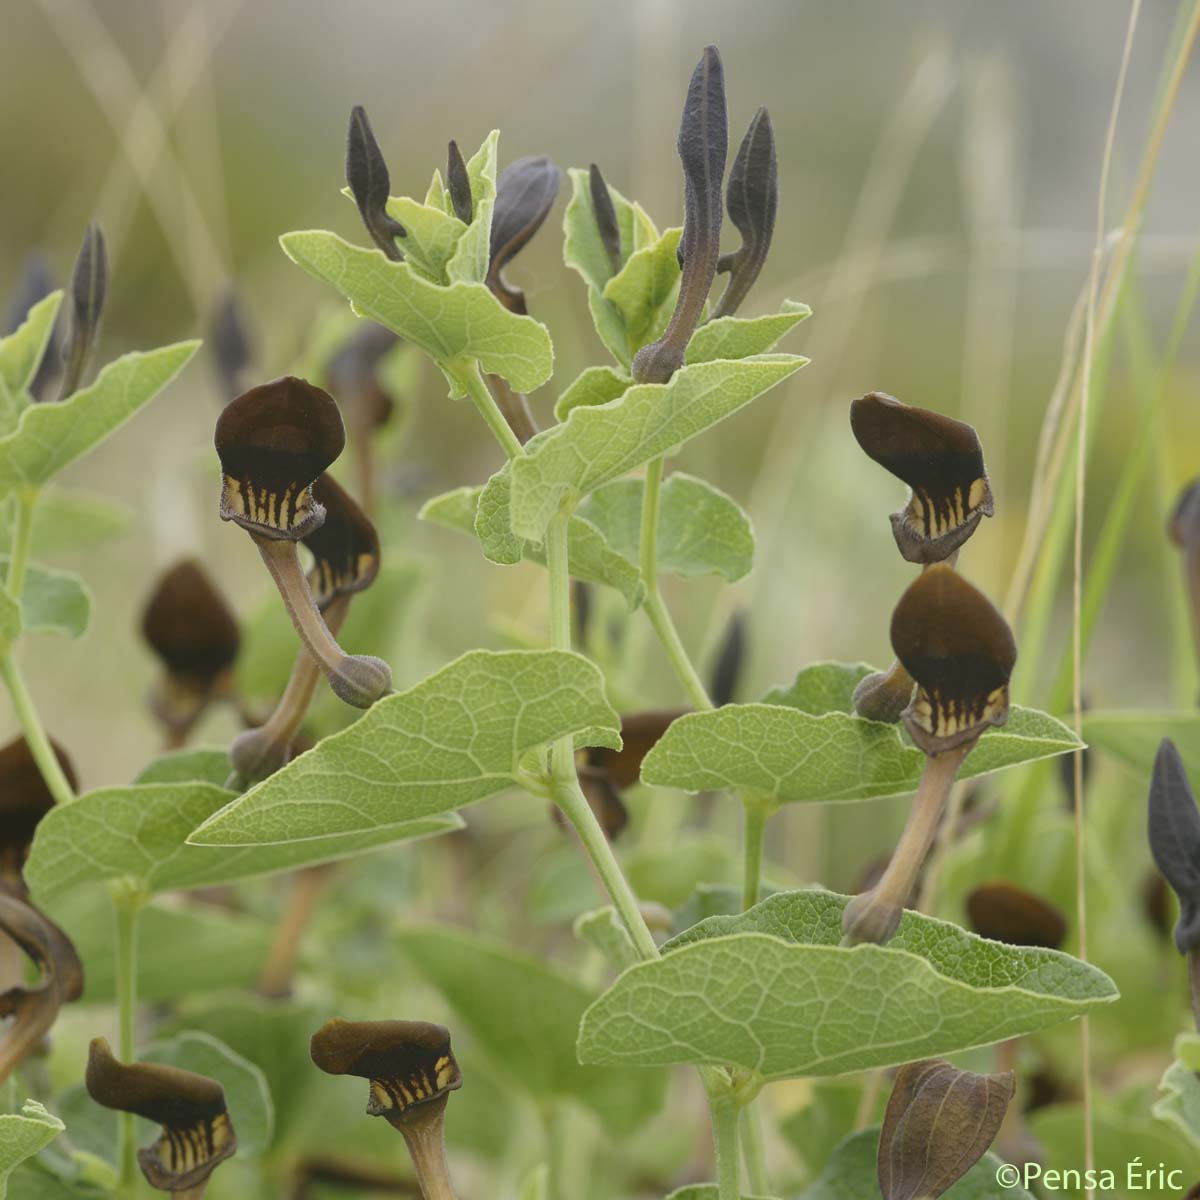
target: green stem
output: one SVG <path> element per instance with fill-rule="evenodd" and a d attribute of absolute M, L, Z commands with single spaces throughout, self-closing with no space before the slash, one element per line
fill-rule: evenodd
<path fill-rule="evenodd" d="M 12 652 L 0 656 L 0 674 L 10 695 L 14 709 L 28 745 L 41 774 L 56 803 L 65 804 L 75 799 L 74 792 L 59 763 Z"/>
<path fill-rule="evenodd" d="M 115 958 L 117 997 L 119 1012 L 119 1044 L 118 1055 L 122 1062 L 131 1063 L 136 1060 L 136 1028 L 138 980 L 137 955 L 137 922 L 144 898 L 138 890 L 120 882 L 112 884 L 111 893 L 115 919 Z M 138 1173 L 135 1120 L 133 1114 L 121 1112 L 118 1126 L 119 1148 L 118 1157 L 119 1173 L 118 1196 L 125 1200 L 132 1200 L 136 1196 Z"/>
<path fill-rule="evenodd" d="M 635 896 L 623 874 L 610 845 L 579 785 L 575 764 L 573 737 L 567 734 L 552 745 L 550 759 L 552 797 L 576 830 L 642 959 L 651 960 L 659 956 L 657 947 L 643 918 Z M 570 508 L 565 506 L 551 522 L 546 534 L 546 553 L 550 584 L 551 643 L 556 649 L 571 650 L 570 601 L 567 539 Z"/>
<path fill-rule="evenodd" d="M 664 461 L 660 457 L 648 464 L 644 484 L 640 534 L 640 568 L 645 592 L 644 608 L 677 677 L 697 710 L 707 710 L 713 707 L 705 686 L 686 651 L 658 589 L 657 568 L 657 536 Z"/>
<path fill-rule="evenodd" d="M 749 1190 L 756 1195 L 765 1197 L 771 1194 L 765 1159 L 760 1112 L 754 1106 L 746 1106 L 741 1111 L 741 1126 L 742 1150 Z"/>
<path fill-rule="evenodd" d="M 764 843 L 766 824 L 772 810 L 770 803 L 764 796 L 747 791 L 742 793 L 744 820 L 743 850 L 744 856 L 742 909 L 748 909 L 758 902 L 760 892 Z"/>
<path fill-rule="evenodd" d="M 570 778 L 554 776 L 552 797 L 577 832 L 631 938 L 642 961 L 648 961 L 659 958 L 659 952 L 642 914 L 636 898 L 618 863 L 611 846 L 578 784 L 572 762 Z M 567 751 L 571 751 L 571 739 L 567 737 Z"/>
<path fill-rule="evenodd" d="M 731 1095 L 710 1097 L 718 1191 L 718 1200 L 740 1200 L 739 1149 L 739 1129 L 740 1109 L 735 1099 Z"/>
<path fill-rule="evenodd" d="M 38 496 L 38 488 L 27 486 L 17 490 L 17 515 L 6 579 L 6 588 L 13 599 L 19 601 L 23 591 L 26 569 L 31 541 L 33 518 Z"/>
<path fill-rule="evenodd" d="M 455 378 L 470 396 L 480 414 L 510 460 L 524 454 L 521 442 L 508 423 L 496 402 L 481 373 L 477 362 L 472 359 L 469 368 L 459 368 L 453 372 Z"/>
<path fill-rule="evenodd" d="M 704 684 L 688 656 L 668 611 L 657 590 L 648 590 L 644 605 L 646 613 L 665 651 L 673 669 L 694 707 L 699 711 L 710 710 L 713 706 Z"/>

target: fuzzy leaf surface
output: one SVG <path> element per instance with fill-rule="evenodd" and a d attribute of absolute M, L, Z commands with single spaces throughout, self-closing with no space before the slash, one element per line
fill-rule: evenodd
<path fill-rule="evenodd" d="M 814 716 L 819 716 L 832 712 L 854 715 L 853 692 L 861 679 L 872 673 L 875 669 L 864 663 L 817 662 L 801 668 L 791 685 L 773 688 L 763 698 L 763 703 L 791 707 Z"/>
<path fill-rule="evenodd" d="M 132 352 L 105 366 L 94 383 L 60 403 L 36 404 L 25 408 L 15 429 L 0 439 L 0 494 L 23 485 L 39 486 L 115 432 L 177 376 L 201 344 L 191 340 L 148 352 Z"/>
<path fill-rule="evenodd" d="M 660 569 L 686 579 L 717 574 L 730 583 L 742 578 L 753 568 L 754 534 L 748 515 L 736 501 L 707 482 L 677 471 L 662 482 L 657 540 L 657 561 Z M 618 480 L 597 489 L 583 503 L 578 512 L 601 531 L 607 543 L 635 564 L 639 558 L 641 512 L 644 493 L 643 480 Z"/>
<path fill-rule="evenodd" d="M 661 1106 L 665 1082 L 663 1073 L 646 1074 L 581 1065 L 575 1057 L 575 1040 L 580 1018 L 596 995 L 569 975 L 498 942 L 450 927 L 406 930 L 397 937 L 399 948 L 422 976 L 442 993 L 460 1021 L 513 1083 L 537 1099 L 574 1098 L 593 1110 L 614 1133 L 630 1133 Z"/>
<path fill-rule="evenodd" d="M 38 1153 L 65 1129 L 63 1122 L 36 1101 L 26 1100 L 19 1114 L 9 1113 L 0 1114 L 0 1200 L 8 1195 L 8 1177 L 18 1165 Z"/>
<path fill-rule="evenodd" d="M 570 574 L 575 578 L 612 587 L 621 593 L 632 609 L 640 603 L 644 591 L 639 570 L 627 555 L 614 549 L 596 525 L 580 516 L 572 516 L 568 529 L 568 553 Z M 431 499 L 419 510 L 421 518 L 472 536 L 478 535 L 477 512 L 484 488 L 464 487 Z M 521 557 L 545 566 L 546 560 L 544 546 L 513 538 L 511 547 L 519 547 Z M 505 538 L 500 544 L 499 562 L 507 564 L 511 556 L 510 542 Z M 494 500 L 497 492 L 494 487 L 488 498 Z M 495 543 L 489 540 L 487 548 L 494 551 Z M 484 521 L 485 537 L 488 526 Z"/>
<path fill-rule="evenodd" d="M 513 533 L 539 542 L 564 497 L 578 498 L 681 445 L 720 422 L 799 369 L 807 360 L 791 355 L 770 355 L 735 361 L 722 360 L 679 369 L 667 384 L 632 385 L 619 400 L 599 407 L 576 407 L 563 424 L 546 432 L 536 447 L 511 464 L 511 508 Z"/>
<path fill-rule="evenodd" d="M 0 386 L 10 401 L 10 406 L 0 407 L 0 432 L 7 433 L 13 428 L 21 412 L 29 403 L 28 388 L 35 376 L 43 358 L 63 296 L 62 291 L 55 291 L 42 299 L 30 309 L 21 325 L 12 333 L 0 339 Z"/>
<path fill-rule="evenodd" d="M 28 633 L 55 633 L 74 639 L 82 635 L 88 626 L 91 606 L 90 593 L 81 579 L 73 573 L 30 563 L 27 567 L 20 603 L 22 631 Z M 7 573 L 8 561 L 7 555 L 0 555 L 0 574 Z"/>
<path fill-rule="evenodd" d="M 581 656 L 565 651 L 471 651 L 407 691 L 383 698 L 349 728 L 328 737 L 205 822 L 190 839 L 198 846 L 278 845 L 317 839 L 346 839 L 356 846 L 364 836 L 381 836 L 408 822 L 451 811 L 513 786 L 524 754 L 570 733 L 585 745 L 619 746 L 619 718 L 606 699 L 600 670 Z"/>
<path fill-rule="evenodd" d="M 188 838 L 197 827 L 229 805 L 234 795 L 207 782 L 141 784 L 87 792 L 69 805 L 55 807 L 39 824 L 26 867 L 26 878 L 34 894 L 48 900 L 82 884 L 130 876 L 152 893 L 207 887 L 338 858 L 397 841 L 433 836 L 462 827 L 455 816 L 425 816 L 379 829 L 363 830 L 353 837 L 300 840 L 259 847 L 244 846 L 222 847 L 188 844 Z"/>
<path fill-rule="evenodd" d="M 408 263 L 388 261 L 380 251 L 355 246 L 327 231 L 304 231 L 282 235 L 280 242 L 286 254 L 311 275 L 336 287 L 351 303 L 357 312 L 388 327 L 427 352 L 443 369 L 475 358 L 485 372 L 501 375 L 519 392 L 528 393 L 549 379 L 554 363 L 548 330 L 532 318 L 507 311 L 483 283 L 461 281 L 444 288 L 420 276 Z M 456 395 L 462 390 L 452 383 Z"/>
<path fill-rule="evenodd" d="M 579 1038 L 580 1061 L 615 1065 L 732 1064 L 766 1079 L 844 1074 L 938 1056 L 1027 1034 L 1077 1017 L 1118 997 L 1116 987 L 1103 972 L 1057 951 L 1013 947 L 981 939 L 947 923 L 906 911 L 896 937 L 886 946 L 840 947 L 842 912 L 849 898 L 824 891 L 778 893 L 738 916 L 709 918 L 666 944 L 662 959 L 629 968 L 584 1015 Z"/>
<path fill-rule="evenodd" d="M 632 384 L 632 380 L 626 373 L 607 366 L 593 366 L 585 369 L 563 392 L 556 403 L 554 412 L 557 420 L 563 422 L 573 408 L 602 405 L 620 397 Z"/>
<path fill-rule="evenodd" d="M 865 1200 L 879 1195 L 876 1166 L 879 1138 L 878 1128 L 865 1130 L 852 1135 L 839 1144 L 819 1178 L 799 1196 L 799 1200 Z M 1022 1186 L 1003 1187 L 995 1177 L 1003 1161 L 989 1151 L 965 1175 L 943 1194 L 946 1200 L 1034 1200 L 1033 1196 Z"/>
<path fill-rule="evenodd" d="M 701 325 L 689 341 L 686 353 L 686 362 L 690 364 L 722 359 L 739 359 L 770 352 L 786 334 L 812 313 L 809 305 L 785 299 L 779 313 L 750 318 L 731 316 L 717 318 Z"/>
<path fill-rule="evenodd" d="M 775 804 L 850 801 L 906 794 L 915 790 L 926 762 L 926 756 L 903 738 L 898 728 L 838 712 L 815 716 L 796 708 L 773 704 L 730 705 L 708 712 L 689 714 L 675 721 L 643 761 L 641 777 L 644 782 L 691 792 L 747 787 L 771 798 Z M 1080 745 L 1073 732 L 1058 720 L 1036 710 L 1012 706 L 1007 725 L 987 731 L 964 761 L 958 776 L 963 779 L 1073 751 Z"/>

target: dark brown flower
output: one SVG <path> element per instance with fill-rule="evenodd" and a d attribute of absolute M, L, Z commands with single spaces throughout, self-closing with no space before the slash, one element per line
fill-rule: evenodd
<path fill-rule="evenodd" d="M 899 1070 L 887 1108 L 878 1147 L 877 1176 L 883 1200 L 937 1200 L 981 1158 L 996 1136 L 1016 1089 L 1013 1073 L 993 1076 L 958 1070 L 946 1061 L 934 1059 L 907 1064 Z"/>
<path fill-rule="evenodd" d="M 929 755 L 973 743 L 989 727 L 1006 723 L 1009 706 L 1009 680 L 1018 654 L 1010 627 L 984 594 L 943 563 L 922 572 L 901 597 L 892 617 L 891 638 L 896 656 L 919 686 L 904 719 L 913 741 Z"/>
<path fill-rule="evenodd" d="M 92 1100 L 105 1107 L 137 1115 L 161 1125 L 161 1134 L 154 1143 L 139 1150 L 138 1159 L 146 1180 L 157 1190 L 177 1192 L 192 1190 L 205 1183 L 218 1165 L 236 1152 L 237 1142 L 222 1086 L 213 1079 L 165 1064 L 145 1063 L 124 1064 L 115 1058 L 106 1040 L 98 1037 L 90 1043 L 85 1083 Z"/>
<path fill-rule="evenodd" d="M 311 1051 L 313 1062 L 328 1074 L 357 1076 L 370 1081 L 367 1114 L 383 1116 L 404 1136 L 423 1194 L 433 1200 L 452 1200 L 454 1193 L 444 1155 L 444 1118 L 449 1094 L 462 1086 L 463 1080 L 451 1048 L 449 1031 L 442 1026 L 425 1022 L 395 1021 L 351 1022 L 333 1018 L 312 1036 Z"/>
<path fill-rule="evenodd" d="M 55 801 L 47 786 L 24 737 L 18 737 L 0 749 L 0 885 L 6 884 L 14 891 L 22 891 L 21 872 L 38 823 L 54 807 Z M 77 779 L 73 766 L 62 747 L 51 739 L 51 747 L 73 791 L 77 788 Z"/>
<path fill-rule="evenodd" d="M 921 564 L 945 561 L 971 536 L 982 517 L 994 514 L 993 500 L 977 433 L 971 426 L 938 413 L 905 405 L 884 393 L 871 393 L 851 403 L 851 429 L 866 454 L 908 485 L 912 492 L 907 507 L 891 515 L 893 531 L 898 548 L 906 560 Z"/>
<path fill-rule="evenodd" d="M 314 561 L 310 576 L 310 584 L 315 601 L 322 609 L 338 595 L 347 596 L 368 588 L 378 575 L 381 558 L 380 542 L 374 525 L 350 495 L 330 475 L 326 474 L 314 482 L 313 491 L 315 502 L 326 511 L 323 523 L 305 536 L 303 542 L 313 556 Z"/>
<path fill-rule="evenodd" d="M 452 1052 L 449 1031 L 440 1025 L 418 1021 L 382 1021 L 352 1022 L 334 1018 L 313 1035 L 310 1052 L 315 1065 L 328 1074 L 357 1076 L 371 1081 L 367 1111 L 369 1115 L 384 1115 L 395 1124 L 422 1106 L 443 1102 L 448 1093 L 462 1087 L 462 1077 Z"/>
<path fill-rule="evenodd" d="M 82 965 L 71 941 L 61 929 L 25 900 L 0 888 L 0 941 L 7 939 L 16 944 L 39 970 L 39 980 L 33 984 L 16 984 L 0 992 L 0 1020 L 11 1018 L 0 1034 L 0 1083 L 7 1079 L 15 1067 L 37 1047 L 53 1025 L 63 1004 L 80 999 L 84 984 Z"/>
<path fill-rule="evenodd" d="M 1058 908 L 1035 894 L 1006 881 L 994 881 L 977 886 L 967 896 L 966 907 L 969 920 L 974 931 L 984 938 L 1013 945 L 1054 949 L 1060 949 L 1067 933 L 1067 920 Z"/>
<path fill-rule="evenodd" d="M 326 474 L 313 484 L 314 498 L 325 509 L 325 521 L 303 540 L 315 559 L 309 574 L 309 589 L 331 640 L 336 638 L 346 616 L 352 595 L 370 586 L 379 572 L 381 552 L 378 536 L 371 521 L 345 490 Z M 267 721 L 238 735 L 231 748 L 229 758 L 243 787 L 270 776 L 295 755 L 298 736 L 320 678 L 321 666 L 307 649 L 300 650 L 283 694 Z"/>
<path fill-rule="evenodd" d="M 216 425 L 215 444 L 223 469 L 222 519 L 234 521 L 259 537 L 297 540 L 320 524 L 324 513 L 312 499 L 311 484 L 336 460 L 345 446 L 345 431 L 336 403 L 325 391 L 301 379 L 287 376 L 251 389 L 232 401 L 223 411 Z"/>
<path fill-rule="evenodd" d="M 184 559 L 162 574 L 143 612 L 141 625 L 142 635 L 165 669 L 150 698 L 154 713 L 174 735 L 183 735 L 190 729 L 212 700 L 227 692 L 240 645 L 238 621 L 204 567 L 195 559 Z"/>
<path fill-rule="evenodd" d="M 300 379 L 286 377 L 243 394 L 226 408 L 217 423 L 216 444 L 224 473 L 221 516 L 248 529 L 281 595 L 297 633 L 341 700 L 366 709 L 390 689 L 391 677 L 387 664 L 374 656 L 346 655 L 325 625 L 299 563 L 295 542 L 312 534 L 325 519 L 325 510 L 313 495 L 313 483 L 344 449 L 345 433 L 335 402 L 326 392 Z"/>

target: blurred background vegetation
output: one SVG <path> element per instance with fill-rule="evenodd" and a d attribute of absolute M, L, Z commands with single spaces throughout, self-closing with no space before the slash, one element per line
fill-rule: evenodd
<path fill-rule="evenodd" d="M 64 280 L 87 220 L 99 219 L 110 241 L 111 287 L 100 358 L 206 333 L 216 301 L 232 283 L 251 322 L 262 379 L 293 370 L 339 303 L 285 258 L 275 240 L 286 230 L 323 226 L 364 242 L 355 210 L 340 194 L 348 110 L 364 103 L 391 167 L 393 192 L 420 194 L 453 136 L 469 153 L 494 126 L 502 130 L 501 162 L 544 151 L 562 167 L 599 162 L 612 185 L 643 202 L 661 227 L 681 220 L 681 180 L 674 145 L 683 87 L 700 47 L 716 41 L 724 56 L 735 138 L 760 103 L 770 107 L 779 144 L 781 205 L 772 255 L 744 315 L 791 296 L 815 310 L 788 343 L 813 364 L 674 463 L 721 486 L 748 507 L 759 539 L 755 572 L 731 590 L 703 580 L 667 589 L 688 646 L 709 662 L 732 611 L 748 613 L 750 650 L 740 696 L 752 699 L 814 659 L 888 661 L 888 615 L 913 572 L 896 554 L 886 515 L 903 501 L 899 485 L 860 454 L 845 419 L 849 399 L 874 389 L 972 421 L 982 436 L 998 510 L 967 547 L 960 567 L 998 601 L 1005 596 L 1024 529 L 1039 432 L 1058 372 L 1065 331 L 1091 259 L 1101 152 L 1128 8 L 1079 0 L 1027 6 L 951 0 L 763 0 L 733 5 L 724 0 L 441 0 L 436 4 L 308 0 L 9 0 L 0 47 L 0 281 L 14 288 L 29 251 L 39 248 Z M 126 504 L 134 517 L 122 537 L 62 562 L 86 576 L 96 596 L 92 626 L 81 644 L 40 640 L 27 668 L 52 734 L 71 749 L 85 788 L 129 780 L 158 750 L 160 735 L 140 702 L 156 670 L 137 633 L 141 606 L 159 572 L 181 555 L 201 556 L 248 619 L 271 591 L 248 538 L 217 518 L 217 466 L 210 439 L 223 396 L 205 354 L 156 403 L 65 480 Z M 545 636 L 544 574 L 538 566 L 490 567 L 472 541 L 413 519 L 424 498 L 486 478 L 499 464 L 497 448 L 470 409 L 447 399 L 440 375 L 423 364 L 402 398 L 408 421 L 395 443 L 384 516 L 386 559 L 420 564 L 423 595 L 391 660 L 401 688 L 467 648 Z M 1168 380 L 1167 429 L 1086 666 L 1085 693 L 1095 708 L 1160 707 L 1191 699 L 1191 647 L 1178 621 L 1179 567 L 1163 536 L 1167 499 L 1200 468 L 1200 412 L 1193 401 L 1200 351 L 1189 333 Z M 1150 401 L 1162 348 L 1196 247 L 1200 77 L 1190 70 L 1169 128 L 1134 268 L 1115 329 L 1089 480 L 1087 541 L 1090 546 Z M 864 862 L 890 845 L 906 806 L 887 802 L 782 813 L 772 831 L 773 878 L 851 889 Z M 561 266 L 560 204 L 511 272 L 556 340 L 556 382 L 531 399 L 540 420 L 582 366 L 604 360 L 577 278 Z M 1115 150 L 1110 220 L 1119 221 L 1142 150 L 1177 12 L 1169 0 L 1145 0 Z M 677 704 L 682 698 L 643 621 L 632 621 L 637 701 Z M 535 920 L 565 916 L 551 882 L 560 847 L 548 823 L 542 839 L 513 852 L 527 864 Z M 1040 705 L 1069 638 L 1069 578 L 1062 579 L 1044 661 L 1028 664 L 1016 702 Z M 1111 767 L 1099 784 L 1128 811 L 1113 828 L 1140 829 L 1145 782 Z M 467 816 L 472 822 L 541 821 L 524 799 Z M 199 740 L 219 745 L 235 732 L 231 716 L 210 718 Z M 511 933 L 509 914 L 488 910 L 481 923 Z M 514 862 L 498 853 L 485 868 L 498 879 Z M 1132 877 L 1149 862 L 1134 836 Z"/>

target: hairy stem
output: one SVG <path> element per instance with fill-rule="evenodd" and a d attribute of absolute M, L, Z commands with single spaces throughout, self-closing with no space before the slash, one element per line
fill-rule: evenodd
<path fill-rule="evenodd" d="M 403 1128 L 402 1132 L 425 1200 L 457 1200 L 445 1159 L 443 1121 L 439 1120 Z"/>
<path fill-rule="evenodd" d="M 705 687 L 684 647 L 659 591 L 657 575 L 657 536 L 664 460 L 658 457 L 648 465 L 644 482 L 639 554 L 640 569 L 646 593 L 644 608 L 676 675 L 696 710 L 707 710 L 713 707 Z"/>
<path fill-rule="evenodd" d="M 740 1109 L 732 1096 L 710 1097 L 718 1194 L 718 1200 L 740 1200 L 739 1143 L 739 1131 Z"/>
<path fill-rule="evenodd" d="M 469 366 L 455 371 L 455 377 L 471 398 L 476 408 L 510 460 L 523 454 L 522 443 L 505 417 L 483 378 L 477 362 L 472 360 Z"/>
<path fill-rule="evenodd" d="M 137 925 L 143 897 L 137 890 L 118 881 L 110 887 L 115 921 L 115 963 L 117 998 L 119 1014 L 119 1058 L 126 1064 L 136 1060 L 136 1025 L 138 997 Z M 135 1119 L 132 1113 L 121 1112 L 119 1116 L 118 1137 L 118 1166 L 119 1172 L 118 1195 L 124 1200 L 133 1200 L 137 1191 L 138 1170 Z"/>
<path fill-rule="evenodd" d="M 875 887 L 852 900 L 843 916 L 844 946 L 866 941 L 885 944 L 894 934 L 936 833 L 947 798 L 962 761 L 973 746 L 973 742 L 939 754 L 929 756 L 905 828 L 883 875 Z"/>
<path fill-rule="evenodd" d="M 502 376 L 491 374 L 487 379 L 499 410 L 522 446 L 526 443 L 539 431 L 534 419 L 526 396 L 513 390 Z"/>
<path fill-rule="evenodd" d="M 741 1128 L 742 1152 L 746 1172 L 748 1187 L 755 1195 L 764 1197 L 770 1195 L 770 1185 L 766 1168 L 760 1112 L 752 1106 L 746 1106 L 741 1111 Z"/>
<path fill-rule="evenodd" d="M 763 849 L 766 825 L 772 811 L 771 805 L 767 798 L 752 792 L 743 792 L 742 799 L 744 813 L 743 862 L 743 886 L 742 907 L 747 910 L 758 902 L 761 884 Z"/>
<path fill-rule="evenodd" d="M 15 713 L 33 757 L 44 780 L 56 803 L 65 804 L 74 800 L 75 794 L 59 763 L 12 652 L 0 656 L 0 674 L 10 695 Z"/>
<path fill-rule="evenodd" d="M 33 518 L 39 493 L 37 487 L 25 486 L 17 490 L 17 512 L 6 581 L 7 590 L 13 599 L 19 602 L 24 588 L 25 574 L 31 541 Z"/>

